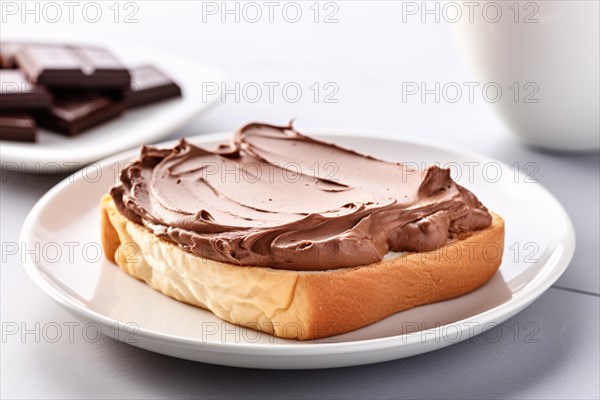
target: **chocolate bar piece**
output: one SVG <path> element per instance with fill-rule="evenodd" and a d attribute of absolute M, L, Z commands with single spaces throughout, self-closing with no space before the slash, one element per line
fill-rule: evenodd
<path fill-rule="evenodd" d="M 153 66 L 145 65 L 130 70 L 132 80 L 131 83 L 131 89 L 125 94 L 126 103 L 128 108 L 132 108 L 172 98 L 181 96 L 181 88 L 165 74 Z"/>
<path fill-rule="evenodd" d="M 35 118 L 39 125 L 66 135 L 73 136 L 106 121 L 117 117 L 122 114 L 125 108 L 125 103 L 121 101 L 116 101 L 110 97 L 91 93 L 85 94 L 79 94 L 57 96 L 49 109 L 35 113 Z"/>
<path fill-rule="evenodd" d="M 0 140 L 5 140 L 27 142 L 35 142 L 37 137 L 36 130 L 36 124 L 32 116 L 26 113 L 14 112 L 0 112 Z"/>
<path fill-rule="evenodd" d="M 51 95 L 42 87 L 29 83 L 21 71 L 17 70 L 0 70 L 0 109 L 9 109 L 14 110 L 23 109 L 46 108 L 50 105 Z"/>
<path fill-rule="evenodd" d="M 0 68 L 5 69 L 11 69 L 16 67 L 16 63 L 15 58 L 16 53 L 20 47 L 20 45 L 16 43 L 0 42 Z"/>
<path fill-rule="evenodd" d="M 125 89 L 129 87 L 131 78 L 129 72 L 110 52 L 101 48 L 43 44 L 28 44 L 21 47 L 15 56 L 19 68 L 23 70 L 28 79 L 33 82 L 52 88 L 106 89 L 113 88 Z"/>

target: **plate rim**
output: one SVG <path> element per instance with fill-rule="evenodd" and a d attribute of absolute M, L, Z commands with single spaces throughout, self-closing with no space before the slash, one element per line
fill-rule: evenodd
<path fill-rule="evenodd" d="M 441 337 L 440 332 L 452 325 L 463 325 L 467 322 L 490 323 L 496 318 L 506 316 L 502 322 L 534 301 L 557 281 L 568 267 L 575 251 L 576 239 L 574 227 L 568 214 L 557 198 L 540 183 L 535 183 L 540 190 L 552 201 L 560 213 L 554 217 L 561 219 L 566 228 L 564 239 L 551 251 L 551 256 L 542 266 L 535 276 L 516 292 L 506 302 L 477 314 L 451 323 L 420 331 L 397 335 L 345 342 L 333 342 L 317 343 L 289 341 L 293 343 L 238 343 L 207 341 L 176 335 L 172 335 L 145 329 L 140 327 L 136 333 L 141 338 L 156 342 L 195 348 L 203 352 L 238 354 L 243 355 L 265 355 L 264 350 L 272 352 L 267 356 L 308 355 L 329 355 L 388 349 L 396 346 L 407 347 L 421 344 L 425 345 L 431 340 L 423 340 L 422 337 Z M 402 142 L 433 147 L 439 150 L 454 152 L 466 158 L 498 163 L 504 168 L 510 168 L 506 163 L 478 153 L 465 150 L 439 141 L 390 132 L 349 129 L 311 128 L 301 131 L 317 136 L 348 136 Z M 68 311 L 88 320 L 95 321 L 105 326 L 115 326 L 124 327 L 126 323 L 101 314 L 75 302 L 44 277 L 44 272 L 29 257 L 22 264 L 29 278 L 48 296 Z M 26 245 L 31 245 L 36 220 L 54 196 L 66 186 L 82 178 L 80 169 L 54 186 L 39 199 L 29 212 L 23 224 L 19 240 Z M 231 132 L 227 132 L 187 137 L 191 142 L 199 144 L 225 140 L 231 137 Z M 137 149 L 130 149 L 98 161 L 100 168 L 136 155 Z M 475 328 L 473 334 L 455 342 L 443 343 L 440 347 L 458 343 L 483 331 Z M 159 143 L 155 146 L 167 146 L 175 143 L 177 139 Z M 556 260 L 551 259 L 560 250 L 562 250 Z"/>

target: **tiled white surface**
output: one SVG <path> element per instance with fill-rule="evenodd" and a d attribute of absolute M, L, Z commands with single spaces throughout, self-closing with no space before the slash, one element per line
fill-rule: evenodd
<path fill-rule="evenodd" d="M 337 104 L 314 103 L 307 94 L 298 103 L 261 101 L 255 104 L 230 99 L 172 137 L 232 130 L 253 119 L 279 123 L 299 116 L 298 125 L 380 130 L 434 138 L 493 156 L 509 164 L 533 162 L 538 166 L 537 178 L 564 204 L 575 225 L 578 246 L 572 264 L 556 285 L 590 294 L 553 289 L 516 317 L 502 325 L 503 335 L 497 344 L 478 336 L 473 343 L 462 343 L 431 354 L 377 365 L 328 371 L 255 371 L 196 364 L 145 352 L 105 338 L 95 343 L 60 340 L 55 344 L 7 339 L 1 346 L 1 397 L 51 398 L 116 397 L 147 398 L 162 397 L 278 398 L 284 396 L 338 398 L 431 398 L 452 397 L 489 398 L 599 398 L 599 297 L 600 290 L 599 229 L 599 155 L 562 156 L 532 151 L 513 140 L 486 102 L 443 104 L 400 101 L 399 87 L 403 81 L 474 81 L 455 51 L 448 28 L 442 24 L 400 24 L 397 2 L 339 2 L 338 25 L 201 23 L 200 5 L 190 2 L 139 2 L 138 24 L 86 23 L 33 24 L 2 23 L 1 38 L 58 38 L 109 43 L 123 41 L 151 49 L 154 45 L 173 52 L 186 52 L 190 58 L 214 64 L 225 72 L 231 82 L 298 82 L 306 91 L 313 82 L 336 82 L 340 89 Z M 75 320 L 55 305 L 27 280 L 16 256 L 9 256 L 2 262 L 0 300 L 2 323 L 63 323 Z M 1 243 L 18 241 L 18 231 L 29 209 L 59 178 L 3 173 L 0 190 Z M 538 327 L 537 343 L 526 343 L 522 335 L 515 342 L 514 323 L 522 328 L 529 322 Z"/>

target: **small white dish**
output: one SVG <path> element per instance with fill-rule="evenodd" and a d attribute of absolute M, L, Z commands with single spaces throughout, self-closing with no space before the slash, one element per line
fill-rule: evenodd
<path fill-rule="evenodd" d="M 476 194 L 484 204 L 504 217 L 506 224 L 506 243 L 503 263 L 498 273 L 483 287 L 462 297 L 401 312 L 375 324 L 350 333 L 315 341 L 301 342 L 281 339 L 221 321 L 211 313 L 170 299 L 126 274 L 102 257 L 99 242 L 99 200 L 116 180 L 118 168 L 136 155 L 137 151 L 129 151 L 100 162 L 69 177 L 44 195 L 31 211 L 24 224 L 20 241 L 26 249 L 39 249 L 39 255 L 25 255 L 24 267 L 35 283 L 55 301 L 80 319 L 102 330 L 105 334 L 144 349 L 190 360 L 241 367 L 294 369 L 338 367 L 373 363 L 406 357 L 438 349 L 463 340 L 496 326 L 529 305 L 555 282 L 567 267 L 575 248 L 574 230 L 565 210 L 555 198 L 532 178 L 495 160 L 419 139 L 386 135 L 355 133 L 320 134 L 321 130 L 310 133 L 350 148 L 388 160 L 416 163 L 439 164 L 453 168 L 456 179 Z M 195 143 L 209 148 L 228 140 L 231 135 L 211 135 L 189 139 Z"/>
<path fill-rule="evenodd" d="M 160 52 L 154 49 L 144 50 L 122 46 L 110 46 L 110 51 L 114 53 L 125 66 L 132 67 L 148 64 L 155 66 L 165 73 L 181 87 L 184 96 L 128 110 L 121 116 L 97 126 L 74 137 L 69 137 L 38 127 L 38 143 L 25 143 L 0 140 L 0 160 L 3 168 L 44 174 L 49 173 L 72 173 L 87 164 L 124 150 L 146 143 L 151 143 L 170 134 L 184 126 L 192 119 L 210 107 L 220 97 L 217 95 L 203 96 L 203 82 L 219 82 L 224 81 L 219 72 L 211 67 L 189 61 L 171 54 Z"/>

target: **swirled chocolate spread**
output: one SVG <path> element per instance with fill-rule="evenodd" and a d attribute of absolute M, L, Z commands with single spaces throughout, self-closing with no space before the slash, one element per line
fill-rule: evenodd
<path fill-rule="evenodd" d="M 231 143 L 210 151 L 181 140 L 172 150 L 142 147 L 140 156 L 122 170 L 120 182 L 110 190 L 118 210 L 128 219 L 143 225 L 158 237 L 175 243 L 182 249 L 202 257 L 242 266 L 264 266 L 278 269 L 301 270 L 324 270 L 365 265 L 380 261 L 388 252 L 431 251 L 444 245 L 453 236 L 486 228 L 491 224 L 491 216 L 474 195 L 451 179 L 449 170 L 433 166 L 421 171 L 399 163 L 387 162 L 300 134 L 291 126 L 276 126 L 252 123 L 237 131 Z"/>

